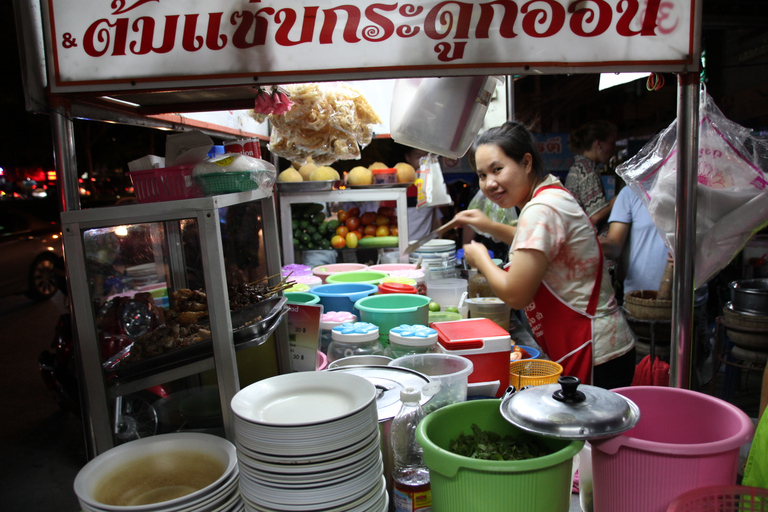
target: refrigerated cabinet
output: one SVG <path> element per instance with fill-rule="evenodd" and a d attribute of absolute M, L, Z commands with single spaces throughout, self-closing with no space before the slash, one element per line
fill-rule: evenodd
<path fill-rule="evenodd" d="M 240 350 L 262 345 L 269 339 L 274 343 L 274 374 L 290 371 L 287 332 L 282 317 L 288 309 L 271 312 L 270 326 L 247 339 L 234 339 L 227 284 L 237 275 L 241 282 L 268 277 L 267 286 L 274 286 L 279 281 L 280 269 L 279 240 L 273 194 L 256 191 L 182 200 L 62 212 L 62 226 L 84 382 L 84 406 L 96 455 L 112 447 L 116 443 L 113 430 L 116 423 L 114 401 L 127 395 L 170 382 L 184 382 L 186 386 L 202 386 L 201 379 L 214 371 L 224 433 L 228 439 L 234 440 L 232 414 L 228 404 L 241 385 L 236 353 Z M 200 289 L 206 294 L 210 338 L 142 359 L 132 358 L 130 344 L 162 323 L 156 316 L 168 311 L 170 297 L 174 291 Z M 234 210 L 245 214 L 255 232 L 243 238 L 254 241 L 250 248 L 232 247 L 242 224 L 233 229 Z M 151 306 L 142 309 L 140 300 L 129 303 L 134 307 L 121 309 L 117 316 L 110 310 L 120 301 L 134 299 L 140 291 Z M 284 308 L 284 299 L 275 304 L 275 308 Z M 251 269 L 243 259 L 249 253 Z"/>

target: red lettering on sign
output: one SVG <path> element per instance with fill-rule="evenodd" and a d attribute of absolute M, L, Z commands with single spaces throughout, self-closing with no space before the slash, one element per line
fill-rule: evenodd
<path fill-rule="evenodd" d="M 456 33 L 454 37 L 460 39 L 467 39 L 469 36 L 469 25 L 473 8 L 473 4 L 451 1 L 446 1 L 438 4 L 427 13 L 424 24 L 425 35 L 433 39 L 442 39 L 449 35 L 455 29 Z M 456 20 L 454 20 L 454 11 L 448 8 L 451 5 L 458 7 L 459 12 Z M 444 26 L 444 30 L 441 34 L 439 30 L 438 25 Z"/>
<path fill-rule="evenodd" d="M 144 55 L 152 52 L 161 54 L 170 52 L 173 49 L 179 15 L 167 16 L 165 22 L 165 27 L 162 33 L 162 43 L 160 47 L 154 47 L 153 42 L 155 34 L 155 20 L 150 17 L 140 17 L 135 20 L 132 27 L 133 32 L 140 33 L 140 42 L 138 46 L 136 41 L 131 42 L 129 46 L 132 53 L 139 55 Z"/>
<path fill-rule="evenodd" d="M 275 21 L 280 24 L 277 31 L 275 38 L 276 43 L 283 46 L 292 46 L 304 43 L 308 43 L 312 41 L 314 32 L 314 28 L 318 7 L 305 7 L 300 39 L 296 41 L 289 39 L 289 34 L 297 19 L 297 13 L 292 9 L 282 9 L 275 14 Z"/>
<path fill-rule="evenodd" d="M 274 9 L 267 8 L 260 10 L 255 14 L 248 11 L 238 12 L 233 13 L 230 19 L 231 24 L 237 27 L 235 33 L 232 38 L 232 44 L 237 48 L 249 48 L 266 43 L 266 39 L 268 24 L 268 20 L 260 16 L 260 13 L 265 12 L 271 15 L 275 13 Z M 238 25 L 237 19 L 243 19 Z"/>
<path fill-rule="evenodd" d="M 475 32 L 476 39 L 485 39 L 489 37 L 489 30 L 495 14 L 494 6 L 500 6 L 503 10 L 502 20 L 499 26 L 499 35 L 505 38 L 512 38 L 516 36 L 514 29 L 514 24 L 517 18 L 518 10 L 517 4 L 510 0 L 497 0 L 484 4 L 480 4 L 480 15 Z"/>
<path fill-rule="evenodd" d="M 522 22 L 523 30 L 528 36 L 540 38 L 550 37 L 558 33 L 564 25 L 566 15 L 565 10 L 562 5 L 554 0 L 531 0 L 521 7 L 521 12 L 525 15 Z M 549 9 L 539 8 L 533 8 L 534 4 L 540 4 L 545 3 Z M 537 26 L 545 29 L 542 31 L 538 31 Z"/>
<path fill-rule="evenodd" d="M 610 5 L 604 0 L 586 0 L 575 2 L 569 5 L 568 12 L 574 14 L 570 19 L 570 27 L 572 32 L 578 36 L 587 37 L 594 37 L 605 33 L 609 27 L 612 19 L 612 10 Z M 597 20 L 594 27 L 590 32 L 585 29 L 585 24 L 590 23 L 594 23 L 596 18 Z M 593 1 L 597 6 L 597 15 L 588 3 Z M 580 5 L 584 5 L 584 7 L 576 8 Z"/>
<path fill-rule="evenodd" d="M 337 20 L 336 10 L 340 10 L 346 12 L 347 18 L 347 22 L 344 27 L 343 34 L 344 41 L 350 43 L 355 43 L 361 41 L 357 34 L 357 30 L 360 20 L 360 11 L 354 6 L 347 5 L 323 10 L 324 18 L 323 25 L 321 30 L 319 42 L 322 44 L 333 44 L 333 35 Z"/>
<path fill-rule="evenodd" d="M 365 15 L 367 20 L 371 21 L 375 25 L 369 25 L 363 28 L 362 33 L 363 38 L 371 42 L 383 41 L 390 38 L 395 33 L 395 25 L 387 16 L 379 13 L 378 10 L 387 11 L 394 11 L 398 8 L 396 4 L 374 4 L 367 7 L 365 11 Z"/>
<path fill-rule="evenodd" d="M 187 14 L 185 17 L 184 27 L 182 35 L 182 48 L 189 52 L 194 52 L 202 48 L 204 41 L 203 37 L 196 34 L 196 30 L 198 14 Z"/>

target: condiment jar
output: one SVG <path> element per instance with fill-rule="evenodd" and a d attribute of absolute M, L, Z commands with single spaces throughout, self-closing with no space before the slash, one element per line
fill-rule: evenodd
<path fill-rule="evenodd" d="M 438 335 L 437 330 L 423 325 L 410 325 L 404 324 L 389 330 L 389 339 L 388 356 L 395 358 L 412 354 L 435 353 L 440 351 L 437 347 Z"/>
<path fill-rule="evenodd" d="M 332 329 L 337 326 L 347 323 L 354 323 L 357 321 L 357 317 L 353 313 L 345 311 L 330 311 L 323 314 L 321 318 L 321 352 L 328 355 L 328 350 L 332 340 Z"/>
<path fill-rule="evenodd" d="M 328 349 L 328 358 L 330 362 L 346 357 L 358 355 L 384 355 L 384 348 L 378 340 L 379 334 L 379 329 L 376 325 L 365 322 L 358 322 L 356 323 L 347 323 L 337 326 L 332 329 L 332 341 Z"/>
<path fill-rule="evenodd" d="M 468 279 L 468 298 L 485 297 L 496 297 L 496 295 L 493 291 L 485 276 L 478 271 Z"/>

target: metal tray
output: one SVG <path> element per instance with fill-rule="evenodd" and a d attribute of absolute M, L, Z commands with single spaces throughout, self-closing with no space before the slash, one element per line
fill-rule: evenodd
<path fill-rule="evenodd" d="M 233 340 L 236 342 L 250 340 L 258 336 L 265 334 L 273 324 L 287 302 L 287 297 L 273 297 L 268 299 L 263 300 L 256 304 L 243 308 L 232 313 L 231 317 L 233 328 Z M 261 320 L 252 322 L 253 318 L 261 317 Z"/>
<path fill-rule="evenodd" d="M 319 191 L 324 191 L 333 190 L 343 183 L 339 180 L 329 180 L 325 181 L 313 181 L 291 182 L 277 182 L 277 188 L 278 192 L 296 192 Z"/>
<path fill-rule="evenodd" d="M 401 188 L 406 188 L 414 184 L 412 183 L 380 183 L 382 184 L 358 185 L 345 185 L 351 189 L 378 189 Z"/>

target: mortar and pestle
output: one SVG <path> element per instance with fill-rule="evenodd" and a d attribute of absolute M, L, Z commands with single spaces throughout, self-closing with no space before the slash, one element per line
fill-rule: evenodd
<path fill-rule="evenodd" d="M 668 343 L 671 338 L 671 330 L 668 325 L 672 317 L 672 288 L 673 262 L 667 262 L 658 290 L 637 290 L 627 293 L 624 298 L 624 306 L 628 314 L 627 320 L 635 334 L 640 338 L 651 339 L 651 328 L 654 327 L 654 341 Z"/>

